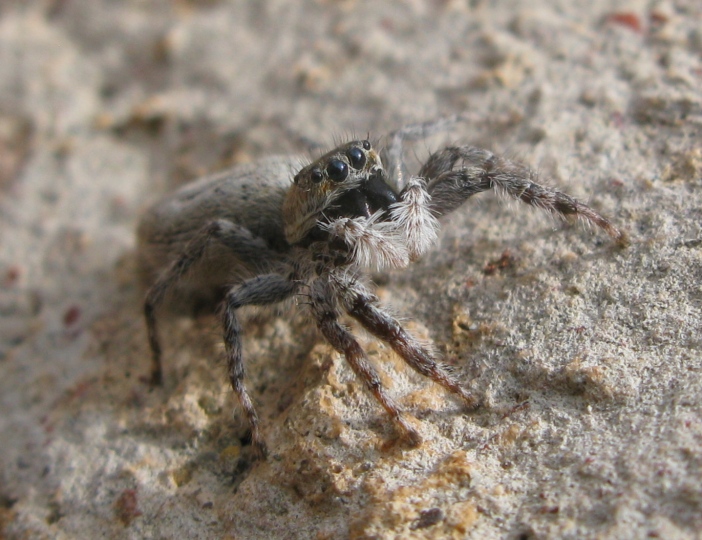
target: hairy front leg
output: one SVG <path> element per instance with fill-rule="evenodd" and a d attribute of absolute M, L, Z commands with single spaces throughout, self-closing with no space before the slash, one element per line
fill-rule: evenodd
<path fill-rule="evenodd" d="M 339 218 L 322 225 L 332 238 L 341 240 L 348 247 L 350 262 L 364 268 L 399 268 L 406 267 L 409 263 L 409 255 L 402 229 L 394 221 L 382 221 L 383 212 L 379 211 L 370 217 Z"/>
<path fill-rule="evenodd" d="M 426 182 L 421 177 L 411 177 L 406 186 L 399 195 L 400 201 L 390 207 L 391 220 L 398 224 L 404 235 L 410 261 L 415 261 L 431 247 L 436 241 L 439 228 L 439 222 L 433 214 L 430 205 L 431 198 L 426 189 Z"/>

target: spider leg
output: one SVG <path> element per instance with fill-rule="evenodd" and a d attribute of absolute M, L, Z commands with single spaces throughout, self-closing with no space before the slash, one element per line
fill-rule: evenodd
<path fill-rule="evenodd" d="M 406 186 L 402 178 L 408 176 L 403 159 L 403 143 L 408 142 L 415 142 L 437 134 L 451 131 L 458 123 L 476 123 L 485 122 L 484 116 L 466 111 L 460 113 L 428 121 L 406 125 L 388 134 L 385 138 L 386 144 L 381 153 L 381 160 L 385 165 L 390 174 L 390 183 L 400 191 Z M 510 122 L 508 120 L 500 119 L 500 123 Z M 491 117 L 490 121 L 494 123 L 495 119 Z"/>
<path fill-rule="evenodd" d="M 424 139 L 438 133 L 449 131 L 458 123 L 467 120 L 467 113 L 448 116 L 430 121 L 406 125 L 388 134 L 386 138 L 387 142 L 381 153 L 381 159 L 386 165 L 391 177 L 391 182 L 397 189 L 401 190 L 405 188 L 402 178 L 407 175 L 404 169 L 402 156 L 403 150 L 403 143 L 406 141 L 415 141 Z"/>
<path fill-rule="evenodd" d="M 390 220 L 384 220 L 384 211 L 378 211 L 369 218 L 363 216 L 352 218 L 344 217 L 335 219 L 323 225 L 324 229 L 347 246 L 352 262 L 362 267 L 375 267 L 379 269 L 386 267 L 399 268 L 407 266 L 409 262 L 417 259 L 436 241 L 439 225 L 430 205 L 431 198 L 426 189 L 426 183 L 422 177 L 411 177 L 399 196 L 399 200 L 389 207 Z"/>
<path fill-rule="evenodd" d="M 439 222 L 433 214 L 430 205 L 431 198 L 426 189 L 426 183 L 422 177 L 411 177 L 399 196 L 400 202 L 393 204 L 390 208 L 391 221 L 397 223 L 403 231 L 410 261 L 415 261 L 435 243 L 439 226 Z"/>
<path fill-rule="evenodd" d="M 311 309 L 320 330 L 326 339 L 336 351 L 344 355 L 352 369 L 391 417 L 402 433 L 402 437 L 412 446 L 418 446 L 421 442 L 421 436 L 406 420 L 400 407 L 385 391 L 377 372 L 369 361 L 367 355 L 352 334 L 338 322 L 339 313 L 333 290 L 327 276 L 323 276 L 314 281 L 311 287 Z"/>
<path fill-rule="evenodd" d="M 244 384 L 244 365 L 242 355 L 241 326 L 236 315 L 236 309 L 248 305 L 266 305 L 282 301 L 293 295 L 299 287 L 298 283 L 277 274 L 267 274 L 253 278 L 230 290 L 225 297 L 222 316 L 229 379 L 232 387 L 245 413 L 251 432 L 253 446 L 259 457 L 266 458 L 266 446 L 260 431 L 258 417 L 253 403 Z"/>
<path fill-rule="evenodd" d="M 432 155 L 418 175 L 429 180 L 428 191 L 431 196 L 431 207 L 434 213 L 439 216 L 447 214 L 453 211 L 474 194 L 491 189 L 501 192 L 535 207 L 545 210 L 561 217 L 574 216 L 600 228 L 621 245 L 627 244 L 627 236 L 607 219 L 588 206 L 570 196 L 555 189 L 539 185 L 537 173 L 524 165 L 499 157 L 487 150 L 468 146 L 461 147 L 448 147 L 441 151 Z M 453 167 L 460 161 L 462 167 L 455 169 Z"/>
<path fill-rule="evenodd" d="M 162 366 L 161 357 L 162 353 L 156 319 L 156 310 L 168 293 L 203 256 L 206 250 L 212 241 L 220 242 L 243 260 L 251 260 L 250 257 L 266 258 L 266 252 L 270 252 L 268 258 L 276 257 L 260 240 L 252 235 L 249 231 L 227 220 L 219 219 L 209 223 L 200 230 L 186 246 L 181 255 L 163 272 L 147 292 L 144 304 L 144 311 L 150 347 L 152 354 L 152 365 L 150 379 L 152 385 L 162 385 Z"/>
<path fill-rule="evenodd" d="M 379 307 L 379 298 L 357 282 L 348 279 L 344 282 L 340 280 L 339 286 L 341 290 L 340 297 L 344 308 L 351 316 L 358 320 L 365 329 L 381 340 L 389 344 L 392 349 L 408 364 L 417 372 L 431 379 L 453 393 L 459 395 L 470 409 L 476 408 L 480 405 L 479 400 L 442 366 L 427 349 L 421 346 L 417 339 L 407 332 L 398 321 Z"/>
<path fill-rule="evenodd" d="M 380 211 L 370 217 L 338 218 L 322 226 L 334 237 L 344 242 L 349 249 L 351 262 L 362 267 L 373 267 L 380 269 L 385 267 L 396 268 L 406 267 L 409 263 L 409 256 L 401 228 L 394 221 L 381 221 L 382 211 Z"/>

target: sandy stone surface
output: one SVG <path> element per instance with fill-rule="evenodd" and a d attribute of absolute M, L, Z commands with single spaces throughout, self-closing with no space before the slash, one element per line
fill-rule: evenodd
<path fill-rule="evenodd" d="M 5 1 L 0 4 L 0 533 L 3 538 L 227 538 L 231 539 L 444 538 L 699 538 L 702 520 L 702 5 L 697 1 L 472 0 L 340 1 L 106 0 Z M 254 462 L 242 417 L 226 381 L 216 317 L 165 317 L 165 387 L 152 390 L 142 382 L 150 366 L 135 261 L 135 226 L 143 208 L 162 194 L 203 173 L 277 153 L 302 152 L 311 140 L 329 145 L 354 133 L 380 136 L 401 125 L 466 112 L 468 118 L 452 130 L 406 149 L 410 165 L 450 141 L 483 146 L 528 163 L 553 185 L 586 201 L 628 231 L 633 243 L 622 251 L 600 232 L 562 224 L 521 205 L 484 193 L 445 221 L 438 248 L 406 271 L 373 276 L 380 296 L 486 400 L 483 409 L 467 415 L 452 397 L 408 369 L 382 345 L 361 334 L 361 340 L 393 395 L 410 411 L 425 443 L 412 451 L 392 443 L 393 427 L 341 358 L 320 337 L 304 315 L 257 314 L 246 319 L 247 378 L 273 455 L 265 462 Z"/>

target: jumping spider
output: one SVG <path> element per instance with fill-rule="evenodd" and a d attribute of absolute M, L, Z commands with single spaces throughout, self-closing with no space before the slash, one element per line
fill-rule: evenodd
<path fill-rule="evenodd" d="M 431 155 L 415 177 L 402 174 L 401 142 L 424 129 L 412 125 L 395 133 L 382 158 L 367 139 L 344 143 L 295 173 L 298 157 L 276 157 L 241 166 L 189 184 L 150 208 L 139 225 L 140 262 L 147 276 L 155 281 L 147 293 L 144 308 L 152 357 L 151 383 L 162 383 L 161 349 L 155 313 L 167 294 L 177 288 L 179 294 L 207 295 L 220 303 L 229 379 L 247 418 L 255 451 L 262 457 L 267 453 L 257 414 L 244 382 L 241 331 L 236 311 L 242 306 L 274 304 L 301 294 L 319 330 L 336 351 L 343 354 L 357 375 L 393 419 L 403 438 L 411 445 L 418 445 L 422 438 L 404 417 L 401 409 L 383 387 L 379 376 L 354 336 L 339 320 L 346 312 L 371 334 L 388 344 L 410 367 L 461 397 L 468 408 L 476 408 L 480 402 L 380 305 L 378 297 L 363 283 L 367 268 L 403 268 L 423 254 L 436 242 L 440 217 L 455 210 L 474 194 L 492 189 L 561 217 L 574 216 L 597 226 L 622 245 L 626 240 L 624 233 L 590 207 L 565 194 L 537 183 L 537 174 L 525 166 L 495 155 L 488 150 L 468 146 L 448 147 Z"/>

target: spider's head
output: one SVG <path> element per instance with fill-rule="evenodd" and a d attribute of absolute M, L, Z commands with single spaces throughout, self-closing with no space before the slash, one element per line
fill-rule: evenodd
<path fill-rule="evenodd" d="M 288 191 L 283 206 L 283 216 L 286 239 L 291 244 L 298 244 L 319 239 L 321 231 L 318 224 L 342 217 L 369 217 L 379 211 L 387 210 L 389 206 L 398 200 L 397 194 L 386 182 L 386 174 L 379 156 L 368 140 L 349 142 L 336 148 L 305 167 L 294 178 L 294 183 Z"/>

